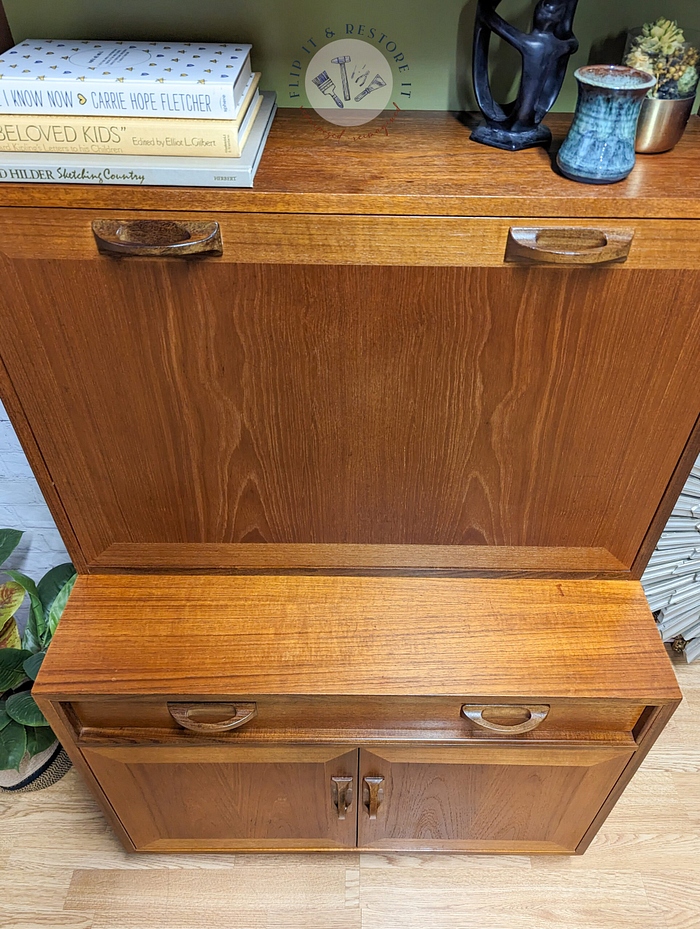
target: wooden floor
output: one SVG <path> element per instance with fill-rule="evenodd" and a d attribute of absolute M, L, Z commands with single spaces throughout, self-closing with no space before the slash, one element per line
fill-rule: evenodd
<path fill-rule="evenodd" d="M 692 929 L 700 926 L 700 664 L 688 666 L 681 660 L 676 667 L 686 700 L 585 856 L 577 858 L 482 857 L 381 854 L 305 856 L 130 856 L 123 852 L 75 772 L 45 792 L 14 796 L 0 793 L 0 927 L 83 929 L 338 929 L 612 929 Z"/>

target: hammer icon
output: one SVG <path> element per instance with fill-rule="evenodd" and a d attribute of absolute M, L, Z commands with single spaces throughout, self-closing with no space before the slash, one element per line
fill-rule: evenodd
<path fill-rule="evenodd" d="M 351 61 L 351 56 L 343 56 L 332 59 L 332 63 L 337 63 L 340 67 L 344 101 L 348 101 L 351 99 L 348 78 L 346 68 L 346 63 Z"/>

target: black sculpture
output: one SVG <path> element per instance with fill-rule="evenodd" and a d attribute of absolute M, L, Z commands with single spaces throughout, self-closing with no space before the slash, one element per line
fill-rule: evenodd
<path fill-rule="evenodd" d="M 560 93 L 569 59 L 579 46 L 573 32 L 573 20 L 578 0 L 539 0 L 534 12 L 532 33 L 524 33 L 503 19 L 495 10 L 502 0 L 478 0 L 474 39 L 473 76 L 477 101 L 486 119 L 486 124 L 478 126 L 472 133 L 471 139 L 499 148 L 514 151 L 538 145 L 548 145 L 551 141 L 551 131 L 540 124 Z M 488 63 L 489 47 L 492 31 L 517 49 L 522 57 L 522 73 L 518 95 L 513 102 L 501 106 L 494 101 L 489 84 Z"/>

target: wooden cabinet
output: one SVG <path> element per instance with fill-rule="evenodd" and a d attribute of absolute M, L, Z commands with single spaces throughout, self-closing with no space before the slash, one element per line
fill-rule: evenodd
<path fill-rule="evenodd" d="M 324 217 L 305 216 L 213 214 L 223 230 L 224 256 L 198 261 L 111 258 L 100 255 L 85 212 L 7 209 L 0 212 L 5 311 L 0 322 L 5 364 L 54 481 L 86 566 L 93 570 L 161 569 L 317 569 L 480 571 L 629 577 L 665 490 L 693 431 L 698 411 L 686 398 L 700 392 L 694 335 L 700 327 L 699 273 L 666 267 L 681 245 L 660 220 L 627 223 L 633 242 L 629 260 L 618 267 L 526 267 L 504 261 L 509 228 L 539 226 L 553 234 L 578 220 L 450 218 Z M 322 239 L 343 244 L 336 264 L 323 263 Z M 700 243 L 681 252 L 690 267 L 700 258 Z M 200 219 L 199 213 L 175 213 L 183 228 Z M 138 213 L 113 210 L 109 216 L 126 222 Z"/>
<path fill-rule="evenodd" d="M 99 575 L 80 577 L 35 687 L 36 698 L 72 751 L 128 848 L 143 850 L 390 848 L 526 853 L 582 851 L 679 701 L 677 686 L 639 585 L 628 582 L 395 578 L 147 576 Z M 497 638 L 492 625 L 504 622 Z"/>
<path fill-rule="evenodd" d="M 1 393 L 80 575 L 36 685 L 36 695 L 128 849 L 407 848 L 527 852 L 583 852 L 681 698 L 638 581 L 700 447 L 700 196 L 700 119 L 671 154 L 640 160 L 629 181 L 601 189 L 576 184 L 556 175 L 543 149 L 512 155 L 474 144 L 450 114 L 400 114 L 387 138 L 326 144 L 298 111 L 277 115 L 253 191 L 4 185 L 0 222 L 0 383 Z M 165 224 L 183 239 L 201 222 L 218 223 L 223 251 L 207 258 L 181 260 L 143 247 Z M 101 254 L 92 224 L 106 221 L 139 233 L 130 258 Z M 188 702 L 211 716 L 221 704 L 231 717 L 194 732 L 181 712 Z M 566 130 L 566 117 L 554 116 L 555 136 Z"/>
<path fill-rule="evenodd" d="M 116 746 L 87 748 L 83 755 L 136 848 L 151 851 L 254 849 L 355 848 L 357 827 L 354 801 L 357 770 L 357 752 L 336 746 L 281 747 L 195 746 Z"/>
<path fill-rule="evenodd" d="M 363 794 L 363 806 L 359 812 L 358 845 L 369 848 L 384 848 L 459 850 L 489 853 L 574 853 L 601 806 L 601 798 L 607 797 L 633 755 L 630 747 L 603 747 L 590 743 L 575 747 L 480 746 L 437 748 L 414 748 L 383 746 L 360 752 L 360 778 Z"/>
<path fill-rule="evenodd" d="M 95 745 L 83 750 L 84 758 L 136 849 L 149 851 L 341 848 L 456 850 L 490 853 L 573 853 L 633 755 L 632 745 L 520 746 L 476 745 L 458 746 L 386 745 L 347 751 L 347 746 L 191 745 Z"/>

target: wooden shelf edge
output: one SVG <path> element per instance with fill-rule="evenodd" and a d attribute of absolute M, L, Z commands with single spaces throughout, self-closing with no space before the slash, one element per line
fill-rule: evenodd
<path fill-rule="evenodd" d="M 298 109 L 279 109 L 252 189 L 156 187 L 54 184 L 2 183 L 3 203 L 8 206 L 213 212 L 249 212 L 431 216 L 487 216 L 646 219 L 700 219 L 700 159 L 697 154 L 700 137 L 700 118 L 692 116 L 685 136 L 672 153 L 640 157 L 630 179 L 608 187 L 581 185 L 560 176 L 553 167 L 552 154 L 541 148 L 510 154 L 470 141 L 470 132 L 457 113 L 442 111 L 403 111 L 387 137 L 337 142 L 323 140 Z M 567 133 L 571 115 L 555 113 L 546 117 L 555 137 L 554 151 Z"/>
<path fill-rule="evenodd" d="M 115 543 L 90 562 L 87 570 L 92 574 L 130 573 L 257 574 L 295 574 L 391 576 L 532 577 L 626 580 L 630 577 L 629 569 L 604 548 L 560 548 L 524 546 L 389 545 L 336 544 L 214 543 Z"/>

